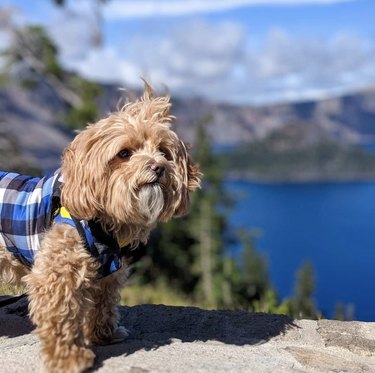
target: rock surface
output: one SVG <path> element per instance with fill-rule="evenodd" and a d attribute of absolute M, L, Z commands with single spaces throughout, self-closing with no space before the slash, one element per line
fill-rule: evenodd
<path fill-rule="evenodd" d="M 114 345 L 93 347 L 97 355 L 95 367 L 91 372 L 110 373 L 122 372 L 126 373 L 169 372 L 189 373 L 252 372 L 375 372 L 375 323 L 329 321 L 293 320 L 287 316 L 235 311 L 210 311 L 188 307 L 175 307 L 159 305 L 141 305 L 134 307 L 121 307 L 122 324 L 126 325 L 132 334 L 125 342 Z M 12 305 L 0 308 L 0 347 L 3 367 L 0 371 L 10 373 L 36 372 L 43 371 L 38 352 L 39 344 L 36 336 L 32 334 L 32 326 L 26 315 L 26 301 L 23 299 Z"/>

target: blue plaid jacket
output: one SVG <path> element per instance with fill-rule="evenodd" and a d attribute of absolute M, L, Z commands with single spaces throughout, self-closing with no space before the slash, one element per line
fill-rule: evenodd
<path fill-rule="evenodd" d="M 56 196 L 56 191 L 60 184 L 58 171 L 52 175 L 41 178 L 32 177 L 18 174 L 0 171 L 0 245 L 5 247 L 22 262 L 29 267 L 33 264 L 35 255 L 40 248 L 40 244 L 45 232 L 52 224 L 68 224 L 77 229 L 87 249 L 101 264 L 98 275 L 103 277 L 112 273 L 121 268 L 121 251 L 118 244 L 113 238 L 102 231 L 99 225 L 94 222 L 80 221 L 74 218 L 63 208 L 59 204 L 59 193 L 57 209 L 53 200 Z"/>

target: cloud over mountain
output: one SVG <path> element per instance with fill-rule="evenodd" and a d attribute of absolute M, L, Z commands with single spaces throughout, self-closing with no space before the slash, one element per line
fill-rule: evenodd
<path fill-rule="evenodd" d="M 123 44 L 116 47 L 103 47 L 99 49 L 87 50 L 84 58 L 70 61 L 70 66 L 86 76 L 103 81 L 118 82 L 122 84 L 140 84 L 139 76 L 143 76 L 156 83 L 166 84 L 174 93 L 182 95 L 198 95 L 214 100 L 257 103 L 312 98 L 359 89 L 369 85 L 375 85 L 375 43 L 347 33 L 339 32 L 330 38 L 309 37 L 293 35 L 281 28 L 272 28 L 258 46 L 252 46 L 251 38 L 240 23 L 232 22 L 211 22 L 194 18 L 180 23 L 171 30 L 156 32 L 152 35 L 146 34 L 138 34 L 128 38 Z M 66 44 L 68 49 L 72 49 L 73 42 Z"/>
<path fill-rule="evenodd" d="M 202 96 L 211 100 L 258 104 L 273 102 L 314 99 L 334 94 L 339 94 L 375 85 L 375 40 L 369 32 L 362 36 L 341 23 L 328 33 L 296 33 L 288 29 L 288 24 L 281 25 L 270 21 L 261 33 L 254 18 L 226 17 L 224 10 L 267 4 L 295 10 L 301 5 L 326 5 L 344 2 L 355 4 L 358 0 L 269 0 L 198 1 L 194 0 L 126 1 L 113 0 L 102 6 L 104 43 L 93 49 L 93 41 L 97 34 L 97 14 L 92 1 L 86 1 L 70 2 L 68 7 L 53 11 L 50 19 L 46 19 L 46 27 L 59 48 L 61 60 L 65 66 L 95 80 L 114 83 L 128 87 L 141 84 L 140 76 L 150 79 L 154 84 L 166 84 L 174 94 Z M 164 16 L 173 14 L 185 16 L 173 19 Z M 155 17 L 151 21 L 137 19 L 149 16 Z M 216 12 L 222 12 L 220 17 L 212 16 Z M 302 17 L 304 10 L 297 13 Z"/>

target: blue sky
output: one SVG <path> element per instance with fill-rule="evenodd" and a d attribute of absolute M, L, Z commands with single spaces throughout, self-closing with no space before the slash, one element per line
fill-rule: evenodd
<path fill-rule="evenodd" d="M 212 100 L 238 103 L 259 104 L 310 99 L 364 89 L 375 86 L 375 0 L 143 0 L 109 0 L 107 5 L 99 7 L 103 22 L 101 26 L 104 38 L 101 47 L 94 47 L 91 42 L 96 25 L 94 0 L 71 0 L 64 9 L 56 8 L 49 0 L 0 0 L 0 8 L 14 6 L 19 10 L 15 16 L 20 24 L 36 22 L 44 25 L 60 49 L 62 63 L 88 77 L 125 86 L 140 85 L 140 75 L 150 79 L 154 85 L 163 84 L 169 87 L 173 94 L 189 96 L 202 96 Z"/>

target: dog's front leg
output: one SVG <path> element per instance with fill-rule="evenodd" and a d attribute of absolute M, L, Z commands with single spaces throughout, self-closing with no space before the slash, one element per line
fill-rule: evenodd
<path fill-rule="evenodd" d="M 36 324 L 36 332 L 40 339 L 42 359 L 48 370 L 54 373 L 78 373 L 93 365 L 94 353 L 86 347 L 84 342 L 83 323 L 86 314 L 93 306 L 93 301 L 90 297 L 90 288 L 96 286 L 94 279 L 96 273 L 97 265 L 83 245 L 77 231 L 67 224 L 54 225 L 46 234 L 39 252 L 37 253 L 32 271 L 26 278 L 30 303 L 29 308 L 32 321 Z"/>
<path fill-rule="evenodd" d="M 88 341 L 98 344 L 106 344 L 120 342 L 126 338 L 129 334 L 125 327 L 119 326 L 119 315 L 117 307 L 120 300 L 120 291 L 125 282 L 127 277 L 126 270 L 124 264 L 124 268 L 98 281 L 98 287 L 91 288 L 92 296 L 95 302 L 95 307 L 93 307 L 88 315 L 88 319 L 85 326 L 85 334 Z"/>

